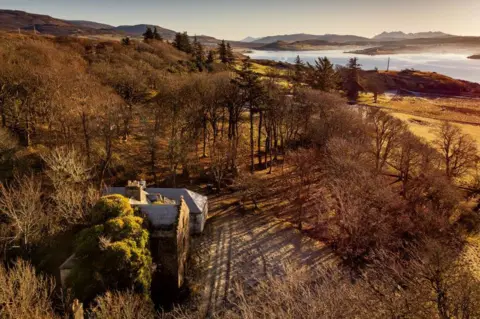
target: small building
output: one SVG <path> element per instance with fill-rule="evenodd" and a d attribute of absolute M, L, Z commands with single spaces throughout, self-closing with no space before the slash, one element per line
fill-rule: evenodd
<path fill-rule="evenodd" d="M 183 198 L 190 212 L 190 232 L 193 234 L 202 234 L 208 215 L 208 201 L 207 197 L 187 189 L 183 188 L 146 188 L 144 181 L 129 181 L 126 187 L 111 187 L 106 189 L 105 195 L 116 194 L 123 195 L 129 199 L 130 203 L 133 207 L 137 207 L 144 212 L 152 224 L 156 227 L 168 226 L 174 223 L 177 213 L 175 206 L 179 204 L 181 198 Z"/>
<path fill-rule="evenodd" d="M 184 283 L 189 250 L 191 227 L 190 218 L 191 214 L 186 202 L 182 195 L 177 200 L 165 199 L 146 204 L 146 195 L 143 190 L 133 183 L 125 188 L 125 194 L 131 198 L 130 202 L 132 206 L 139 207 L 142 213 L 148 218 L 150 235 L 150 249 L 153 262 L 155 263 L 156 269 L 153 277 L 152 288 L 167 286 L 174 290 L 182 287 Z M 67 279 L 76 264 L 76 258 L 74 253 L 59 268 L 61 287 L 67 287 Z"/>

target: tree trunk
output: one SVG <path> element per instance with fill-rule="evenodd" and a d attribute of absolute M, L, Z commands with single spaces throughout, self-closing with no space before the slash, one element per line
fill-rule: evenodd
<path fill-rule="evenodd" d="M 1 101 L 0 99 L 1 104 L 0 105 L 0 112 L 2 127 L 6 128 L 6 122 L 5 107 L 5 103 L 3 99 Z"/>
<path fill-rule="evenodd" d="M 91 153 L 90 140 L 90 136 L 88 132 L 87 123 L 87 117 L 85 113 L 86 112 L 82 112 L 82 117 L 81 115 L 82 122 L 82 126 L 84 135 L 84 139 L 86 150 L 87 159 L 88 163 L 91 163 Z"/>
<path fill-rule="evenodd" d="M 25 132 L 25 146 L 28 147 L 31 145 L 31 140 L 30 131 L 31 127 L 30 118 L 30 109 L 28 108 L 26 113 L 26 117 L 25 119 L 26 123 Z"/>
<path fill-rule="evenodd" d="M 104 181 L 105 175 L 109 165 L 112 154 L 112 143 L 111 136 L 105 136 L 105 151 L 106 155 L 105 159 L 102 164 L 100 176 L 100 181 L 99 188 L 101 188 Z"/>
<path fill-rule="evenodd" d="M 151 171 L 155 186 L 156 185 L 157 185 L 156 165 L 156 153 L 155 146 L 152 145 L 151 148 L 150 152 L 151 162 Z"/>
<path fill-rule="evenodd" d="M 253 175 L 254 173 L 254 128 L 253 113 L 252 104 L 250 107 L 250 157 L 251 161 L 250 170 Z"/>
<path fill-rule="evenodd" d="M 262 167 L 263 163 L 262 165 L 261 145 L 262 130 L 263 120 L 263 112 L 261 111 L 260 110 L 259 115 L 258 131 L 257 144 L 257 154 L 259 167 Z"/>
<path fill-rule="evenodd" d="M 203 118 L 203 152 L 202 156 L 203 158 L 207 157 L 206 153 L 207 137 L 207 120 L 205 115 Z"/>

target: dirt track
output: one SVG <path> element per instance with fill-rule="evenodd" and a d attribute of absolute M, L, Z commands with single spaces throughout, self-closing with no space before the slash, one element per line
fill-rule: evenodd
<path fill-rule="evenodd" d="M 278 276 L 282 275 L 284 263 L 288 263 L 296 267 L 304 266 L 313 267 L 330 262 L 334 262 L 334 257 L 329 248 L 305 236 L 288 224 L 266 214 L 241 214 L 236 204 L 229 207 L 221 207 L 213 200 L 211 204 L 211 217 L 207 223 L 206 233 L 200 239 L 202 247 L 208 247 L 209 257 L 204 259 L 203 271 L 201 275 L 205 284 L 202 293 L 202 305 L 199 311 L 207 317 L 219 310 L 222 305 L 228 301 L 230 288 L 234 282 L 238 281 L 251 285 L 269 275 Z"/>

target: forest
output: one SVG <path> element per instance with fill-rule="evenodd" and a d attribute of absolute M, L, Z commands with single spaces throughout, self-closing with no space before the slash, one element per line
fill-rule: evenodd
<path fill-rule="evenodd" d="M 479 228 L 477 197 L 480 191 L 477 145 L 473 139 L 449 121 L 431 129 L 436 139 L 430 143 L 413 134 L 405 123 L 379 108 L 357 105 L 361 92 L 372 92 L 375 101 L 387 88 L 379 71 L 363 71 L 357 58 L 345 66 L 335 66 L 325 57 L 319 57 L 314 66 L 297 59 L 296 64 L 286 67 L 264 66 L 237 53 L 224 41 L 209 49 L 187 35 L 178 33 L 173 44 L 162 40 L 155 30 L 147 30 L 144 41 L 125 38 L 120 43 L 69 37 L 57 37 L 0 33 L 0 234 L 2 265 L 0 269 L 0 317 L 5 318 L 60 318 L 68 315 L 75 298 L 84 304 L 87 318 L 204 318 L 193 288 L 189 299 L 163 311 L 149 298 L 151 259 L 147 248 L 148 234 L 141 219 L 122 199 L 101 197 L 106 186 L 124 186 L 129 180 L 143 180 L 155 187 L 188 187 L 217 198 L 230 193 L 243 214 L 258 214 L 287 221 L 300 233 L 330 246 L 338 263 L 312 271 L 285 267 L 282 276 L 269 276 L 253 286 L 237 282 L 223 306 L 209 316 L 218 318 L 480 318 L 480 278 L 468 261 L 464 251 Z M 55 271 L 73 252 L 86 257 L 74 276 L 73 289 L 60 294 Z"/>

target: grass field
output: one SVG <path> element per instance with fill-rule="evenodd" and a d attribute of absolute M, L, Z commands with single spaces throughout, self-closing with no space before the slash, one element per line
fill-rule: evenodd
<path fill-rule="evenodd" d="M 434 130 L 444 121 L 450 121 L 461 128 L 467 134 L 476 140 L 480 147 L 480 99 L 450 98 L 399 97 L 391 97 L 384 95 L 380 96 L 377 103 L 373 103 L 373 98 L 372 94 L 361 94 L 359 103 L 374 107 L 379 107 L 389 112 L 396 117 L 406 122 L 414 134 L 423 138 L 428 141 L 434 140 Z"/>

